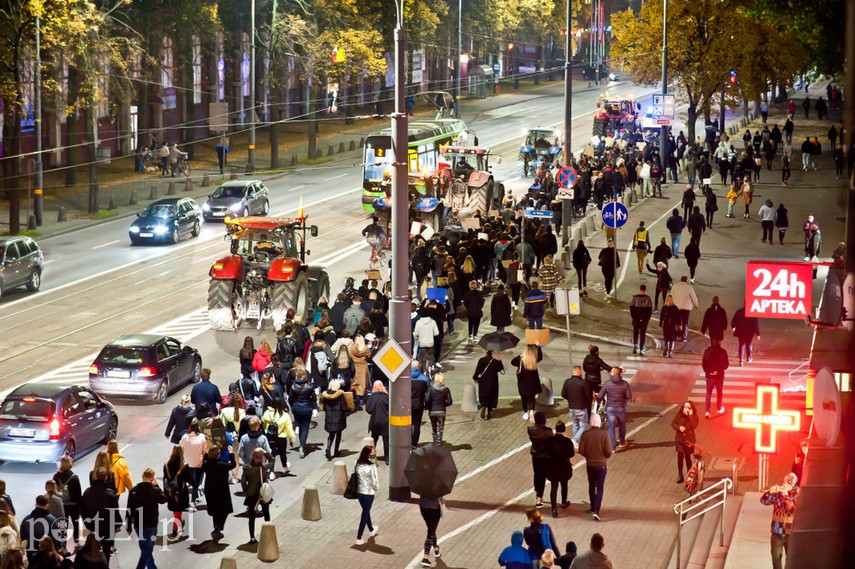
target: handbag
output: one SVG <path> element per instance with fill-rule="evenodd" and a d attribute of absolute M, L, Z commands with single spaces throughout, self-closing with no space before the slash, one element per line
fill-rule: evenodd
<path fill-rule="evenodd" d="M 275 491 L 268 481 L 262 483 L 260 491 L 260 498 L 262 502 L 266 504 L 270 503 L 275 495 Z"/>
<path fill-rule="evenodd" d="M 357 488 L 358 480 L 357 474 L 354 470 L 349 479 L 346 487 L 344 491 L 343 495 L 345 499 L 356 499 L 357 492 Z"/>

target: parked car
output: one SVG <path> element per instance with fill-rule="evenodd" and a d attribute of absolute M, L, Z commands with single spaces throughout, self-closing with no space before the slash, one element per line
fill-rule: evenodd
<path fill-rule="evenodd" d="M 0 408 L 0 461 L 33 462 L 55 462 L 65 455 L 74 456 L 85 450 L 115 438 L 118 427 L 118 415 L 111 404 L 83 386 L 65 386 L 53 384 L 30 383 L 20 386 L 7 395 Z"/>
<path fill-rule="evenodd" d="M 246 181 L 228 181 L 216 189 L 202 207 L 204 218 L 206 222 L 221 220 L 227 216 L 236 217 L 246 217 L 252 215 L 266 216 L 269 212 L 269 191 L 260 180 L 248 180 Z"/>
<path fill-rule="evenodd" d="M 99 394 L 120 397 L 152 399 L 159 403 L 164 403 L 172 390 L 184 384 L 198 382 L 201 378 L 202 361 L 197 351 L 189 346 L 182 346 L 179 341 L 171 337 L 153 334 L 133 334 L 121 336 L 103 348 L 89 368 L 89 387 Z"/>
<path fill-rule="evenodd" d="M 9 290 L 21 286 L 26 286 L 29 291 L 38 291 L 41 284 L 41 277 L 44 265 L 44 259 L 42 251 L 38 244 L 31 237 L 21 236 L 0 237 L 0 298 Z"/>
<path fill-rule="evenodd" d="M 131 244 L 136 245 L 146 242 L 160 242 L 177 243 L 182 235 L 189 234 L 194 237 L 198 236 L 201 230 L 202 212 L 197 203 L 192 198 L 169 198 L 154 202 L 137 214 L 137 219 L 132 222 L 129 232 Z"/>

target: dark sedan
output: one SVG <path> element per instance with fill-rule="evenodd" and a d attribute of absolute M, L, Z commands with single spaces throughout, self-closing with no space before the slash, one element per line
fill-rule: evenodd
<path fill-rule="evenodd" d="M 216 189 L 202 207 L 204 218 L 206 222 L 222 220 L 227 216 L 234 217 L 246 217 L 252 215 L 266 216 L 269 212 L 269 191 L 260 180 L 248 180 L 246 181 L 228 181 Z"/>
<path fill-rule="evenodd" d="M 179 341 L 171 337 L 152 334 L 134 334 L 121 336 L 103 348 L 89 368 L 89 387 L 100 394 L 122 397 L 152 399 L 159 403 L 164 403 L 172 390 L 186 383 L 195 383 L 201 380 L 202 360 L 196 350 L 188 346 L 182 346 Z"/>
<path fill-rule="evenodd" d="M 7 395 L 0 408 L 0 461 L 33 462 L 55 462 L 65 455 L 74 456 L 84 450 L 104 443 L 116 437 L 118 426 L 118 416 L 111 404 L 83 386 L 64 386 L 48 384 L 24 384 Z"/>
<path fill-rule="evenodd" d="M 198 205 L 192 198 L 171 198 L 157 201 L 151 204 L 144 210 L 137 214 L 137 218 L 131 225 L 129 232 L 131 244 L 136 245 L 146 242 L 158 242 L 177 243 L 182 235 L 198 236 L 201 230 L 202 212 Z"/>

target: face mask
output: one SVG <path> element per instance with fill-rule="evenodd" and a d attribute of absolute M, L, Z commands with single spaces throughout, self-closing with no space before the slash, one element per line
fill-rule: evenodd
<path fill-rule="evenodd" d="M 814 216 L 808 216 L 808 220 L 809 222 L 813 222 L 814 220 Z"/>

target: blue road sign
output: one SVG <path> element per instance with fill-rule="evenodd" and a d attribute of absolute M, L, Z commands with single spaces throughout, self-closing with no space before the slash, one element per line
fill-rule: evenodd
<path fill-rule="evenodd" d="M 527 208 L 524 212 L 524 217 L 529 218 L 546 218 L 548 219 L 553 217 L 553 213 L 550 211 L 539 210 L 532 208 Z"/>
<path fill-rule="evenodd" d="M 604 205 L 602 212 L 602 219 L 604 224 L 609 227 L 615 229 L 622 227 L 628 220 L 628 210 L 624 205 L 618 202 L 612 202 Z"/>
<path fill-rule="evenodd" d="M 566 188 L 575 186 L 577 178 L 577 174 L 574 168 L 568 167 L 562 167 L 558 172 L 556 176 L 556 181 L 559 186 Z"/>

